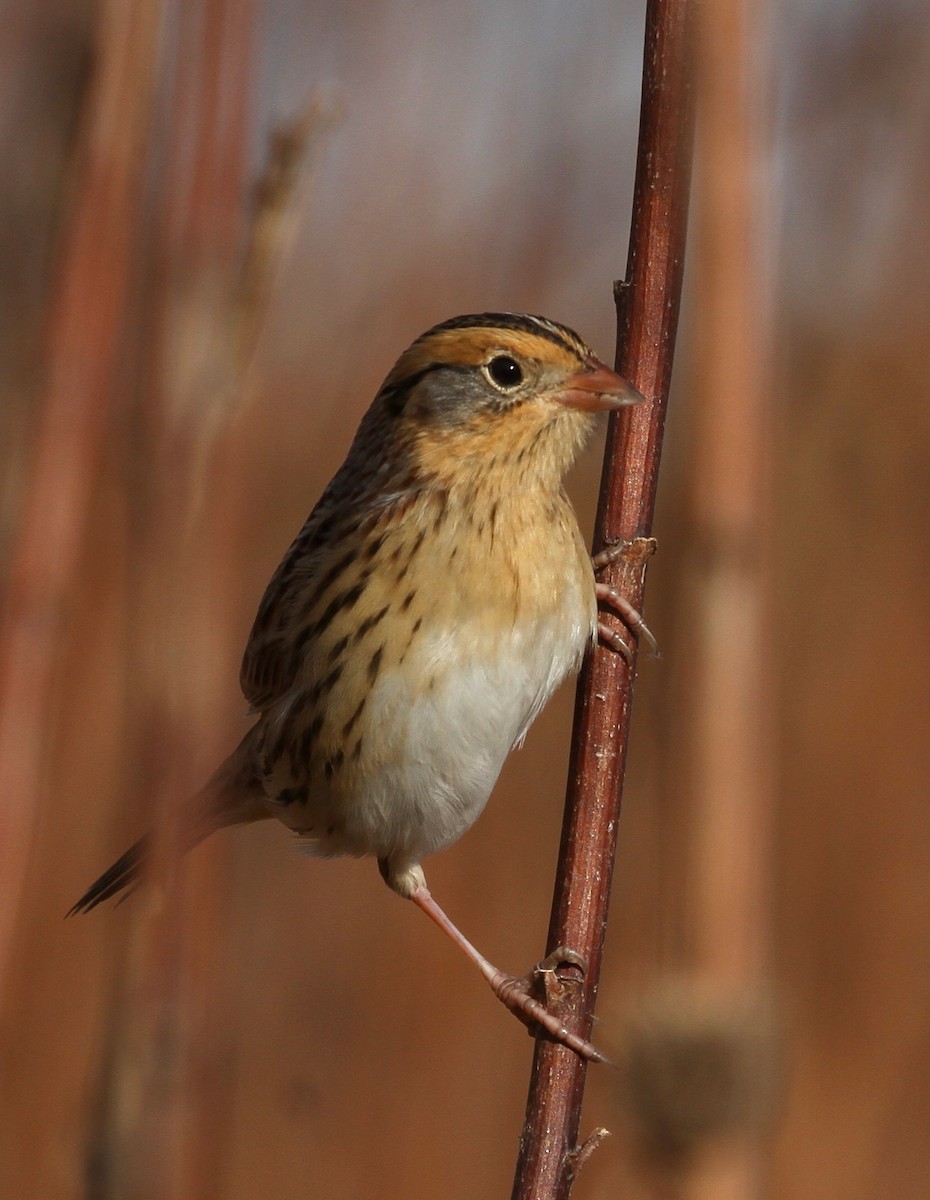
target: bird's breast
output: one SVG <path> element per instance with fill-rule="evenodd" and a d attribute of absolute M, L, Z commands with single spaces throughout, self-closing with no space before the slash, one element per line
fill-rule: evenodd
<path fill-rule="evenodd" d="M 516 498 L 492 497 L 456 511 L 447 495 L 379 531 L 363 576 L 334 583 L 337 597 L 346 596 L 308 650 L 299 692 L 283 717 L 272 766 L 274 792 L 305 797 L 302 806 L 283 806 L 282 819 L 296 827 L 332 830 L 325 852 L 391 855 L 408 852 L 414 860 L 456 839 L 480 814 L 509 750 L 522 739 L 533 720 L 563 678 L 577 668 L 596 627 L 596 607 L 591 564 L 567 500 L 560 497 L 541 513 Z"/>

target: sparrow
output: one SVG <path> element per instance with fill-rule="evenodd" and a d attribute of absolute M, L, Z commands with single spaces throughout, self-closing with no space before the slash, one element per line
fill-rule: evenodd
<path fill-rule="evenodd" d="M 449 319 L 424 333 L 399 357 L 364 416 L 347 456 L 279 565 L 264 594 L 244 654 L 239 682 L 256 721 L 184 812 L 182 849 L 188 850 L 222 827 L 274 817 L 293 830 L 310 853 L 321 856 L 373 856 L 387 885 L 425 911 L 474 961 L 498 995 L 517 1015 L 590 1058 L 601 1058 L 592 1045 L 567 1031 L 521 981 L 495 968 L 462 935 L 428 891 L 421 861 L 456 841 L 481 814 L 510 750 L 521 745 L 536 715 L 601 634 L 615 650 L 630 654 L 621 634 L 599 619 L 598 601 L 611 605 L 633 632 L 652 639 L 638 614 L 611 588 L 596 581 L 595 569 L 619 556 L 614 547 L 591 561 L 562 481 L 601 412 L 618 410 L 642 398 L 569 328 L 540 316 L 486 312 Z M 89 887 L 70 912 L 86 912 L 138 880 L 150 853 L 150 839 L 142 838 Z"/>

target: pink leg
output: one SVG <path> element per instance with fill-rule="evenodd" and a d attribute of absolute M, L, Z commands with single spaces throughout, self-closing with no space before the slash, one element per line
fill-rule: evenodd
<path fill-rule="evenodd" d="M 529 994 L 529 982 L 506 974 L 495 967 L 466 939 L 434 899 L 426 886 L 420 885 L 413 892 L 410 898 L 475 963 L 497 997 L 512 1012 L 527 1025 L 539 1024 L 553 1039 L 562 1043 L 583 1057 L 592 1061 L 605 1062 L 609 1061 L 591 1044 L 570 1031 L 536 999 Z"/>

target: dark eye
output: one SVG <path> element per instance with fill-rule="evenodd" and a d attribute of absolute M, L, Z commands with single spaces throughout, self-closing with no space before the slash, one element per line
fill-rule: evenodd
<path fill-rule="evenodd" d="M 523 381 L 523 371 L 521 367 L 512 357 L 505 355 L 500 355 L 493 358 L 488 364 L 486 370 L 491 381 L 498 387 L 504 390 L 510 390 L 519 386 Z"/>

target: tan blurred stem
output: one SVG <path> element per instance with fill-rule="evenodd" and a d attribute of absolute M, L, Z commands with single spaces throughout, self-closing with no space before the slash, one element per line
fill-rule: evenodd
<path fill-rule="evenodd" d="M 740 1014 L 756 1014 L 754 1037 L 765 1036 L 770 943 L 771 830 L 774 780 L 774 719 L 769 636 L 770 481 L 772 429 L 768 335 L 771 292 L 763 251 L 768 192 L 763 175 L 767 69 L 761 37 L 764 13 L 748 0 L 704 0 L 696 29 L 700 201 L 696 224 L 696 278 L 701 281 L 702 304 L 696 333 L 697 367 L 683 607 L 688 615 L 690 654 L 681 656 L 679 727 L 686 733 L 681 790 L 690 817 L 685 936 L 695 988 L 716 996 L 721 1018 L 731 1016 L 733 1050 L 738 1058 Z M 765 1166 L 758 1122 L 770 1112 L 771 1053 L 747 1081 L 736 1081 L 743 1094 L 742 1113 L 735 1104 L 726 1136 L 708 1136 L 694 1154 L 680 1191 L 687 1200 L 750 1200 L 763 1194 Z"/>
<path fill-rule="evenodd" d="M 698 196 L 695 230 L 695 273 L 702 303 L 695 315 L 696 372 L 680 605 L 686 617 L 681 651 L 669 657 L 676 664 L 674 726 L 683 751 L 669 783 L 677 802 L 682 843 L 676 850 L 680 944 L 684 951 L 676 978 L 662 980 L 641 1002 L 628 1032 L 628 1091 L 652 1165 L 651 1187 L 679 1200 L 754 1200 L 765 1193 L 764 1132 L 771 1118 L 777 1072 L 777 1021 L 768 980 L 774 713 L 768 643 L 771 424 L 767 336 L 770 289 L 761 247 L 766 211 L 761 128 L 766 73 L 757 10 L 742 0 L 705 0 L 696 23 L 696 78 L 698 101 Z"/>
<path fill-rule="evenodd" d="M 95 81 L 88 97 L 79 155 L 73 215 L 61 249 L 49 324 L 46 384 L 10 567 L 7 598 L 0 637 L 0 991 L 7 974 L 38 805 L 46 800 L 44 763 L 54 712 L 56 670 L 118 367 L 121 335 L 141 227 L 140 213 L 158 52 L 161 5 L 156 2 L 115 1 L 104 6 Z"/>
<path fill-rule="evenodd" d="M 768 849 L 773 770 L 773 719 L 767 623 L 772 419 L 770 407 L 767 331 L 770 296 L 760 228 L 766 212 L 762 175 L 761 82 L 766 78 L 756 33 L 761 22 L 758 7 L 743 0 L 705 0 L 698 28 L 700 183 L 701 197 L 695 229 L 697 277 L 705 280 L 699 330 L 690 499 L 689 566 L 690 675 L 684 692 L 690 741 L 689 787 L 695 812 L 693 957 L 696 968 L 736 987 L 757 979 L 767 964 L 769 893 Z"/>
<path fill-rule="evenodd" d="M 142 752 L 155 764 L 146 781 L 150 804 L 157 813 L 155 873 L 167 877 L 177 869 L 173 849 L 179 809 L 229 749 L 229 678 L 235 674 L 241 632 L 231 625 L 247 491 L 242 485 L 249 453 L 236 418 L 257 384 L 253 363 L 278 265 L 294 228 L 298 188 L 332 114 L 317 96 L 291 125 L 274 134 L 268 164 L 250 206 L 247 167 L 250 119 L 254 101 L 252 0 L 198 0 L 182 9 L 161 218 L 148 423 L 154 436 L 143 468 L 151 476 L 145 536 L 138 554 L 141 634 L 135 657 Z M 146 918 L 135 924 L 105 1126 L 101 1133 L 111 1175 L 133 1199 L 224 1195 L 233 1090 L 229 1075 L 237 1053 L 230 1040 L 236 1022 L 222 1018 L 222 927 L 230 907 L 225 842 L 219 838 L 184 866 L 184 887 L 150 892 Z"/>
<path fill-rule="evenodd" d="M 611 568 L 606 579 L 641 610 L 664 421 L 677 329 L 687 224 L 692 134 L 689 0 L 652 0 L 647 4 L 642 104 L 630 248 L 626 280 L 618 290 L 618 369 L 647 399 L 610 424 L 595 536 L 595 549 L 622 539 L 636 543 L 627 559 Z M 631 666 L 620 655 L 601 647 L 587 661 L 578 690 L 566 806 L 548 947 L 567 946 L 581 953 L 588 962 L 581 986 L 567 991 L 561 1020 L 586 1039 L 591 1035 L 613 865 L 635 669 L 635 646 Z M 586 1063 L 563 1046 L 540 1038 L 537 1042 L 513 1195 L 516 1200 L 564 1200 L 572 1186 Z"/>
<path fill-rule="evenodd" d="M 235 487 L 237 440 L 230 428 L 241 394 L 235 338 L 235 297 L 245 243 L 247 152 L 253 97 L 253 16 L 251 0 L 189 0 L 177 9 L 173 64 L 157 193 L 151 307 L 139 365 L 146 387 L 142 417 L 146 434 L 135 473 L 146 483 L 134 551 L 137 636 L 129 663 L 139 757 L 151 766 L 134 784 L 145 806 L 155 812 L 155 874 L 164 878 L 178 870 L 171 852 L 180 808 L 223 754 L 230 719 L 228 679 L 237 655 L 227 599 L 233 595 L 242 520 L 242 489 Z M 185 887 L 144 892 L 133 924 L 117 1022 L 111 1025 L 96 1142 L 102 1166 L 116 1193 L 137 1200 L 222 1196 L 227 1153 L 231 1024 L 220 1008 L 221 936 L 228 886 L 221 843 L 206 850 L 185 874 Z"/>

